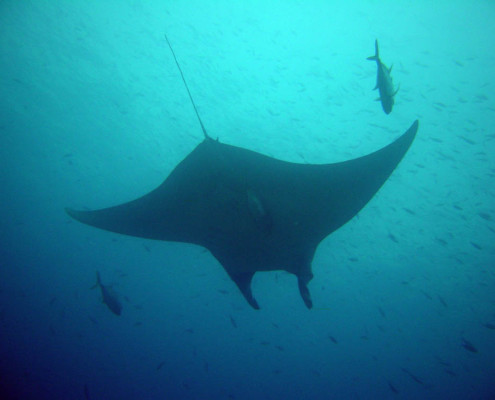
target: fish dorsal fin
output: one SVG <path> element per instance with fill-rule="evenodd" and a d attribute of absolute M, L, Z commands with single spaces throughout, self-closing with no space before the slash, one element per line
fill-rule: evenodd
<path fill-rule="evenodd" d="M 393 93 L 392 97 L 394 97 L 398 92 L 400 88 L 400 83 L 399 83 L 397 88 L 395 92 Z"/>

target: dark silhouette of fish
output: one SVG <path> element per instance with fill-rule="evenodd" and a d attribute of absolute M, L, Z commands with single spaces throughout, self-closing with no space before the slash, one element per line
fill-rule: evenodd
<path fill-rule="evenodd" d="M 332 336 L 330 335 L 328 336 L 331 341 L 336 344 L 338 344 L 338 341 Z"/>
<path fill-rule="evenodd" d="M 380 96 L 376 101 L 381 101 L 382 107 L 386 114 L 390 114 L 392 110 L 394 103 L 394 97 L 398 91 L 399 87 L 395 91 L 391 75 L 392 67 L 388 68 L 380 59 L 379 54 L 379 49 L 378 42 L 379 41 L 375 40 L 375 55 L 368 57 L 367 56 L 367 60 L 376 61 L 377 65 L 377 78 L 376 85 L 374 90 L 378 89 Z"/>
<path fill-rule="evenodd" d="M 405 368 L 401 368 L 401 370 L 407 374 L 413 381 L 421 385 L 425 385 L 424 384 L 423 380 L 422 380 L 412 373 L 407 369 Z"/>
<path fill-rule="evenodd" d="M 389 381 L 388 380 L 388 385 L 390 389 L 394 394 L 398 394 L 399 392 L 397 388 Z"/>
<path fill-rule="evenodd" d="M 101 291 L 102 297 L 102 302 L 107 305 L 108 308 L 116 315 L 120 316 L 122 309 L 122 305 L 118 298 L 118 297 L 111 287 L 102 284 L 99 272 L 97 270 L 96 274 L 97 278 L 97 284 L 93 287 L 99 287 Z"/>
<path fill-rule="evenodd" d="M 164 366 L 165 362 L 163 361 L 161 362 L 157 365 L 156 370 L 159 370 Z"/>
<path fill-rule="evenodd" d="M 464 338 L 462 338 L 462 341 L 461 346 L 467 350 L 468 351 L 474 353 L 478 353 L 478 351 L 476 347 L 470 342 Z"/>
<path fill-rule="evenodd" d="M 485 324 L 481 324 L 485 327 L 492 330 L 495 330 L 495 324 L 489 323 L 483 323 Z"/>
<path fill-rule="evenodd" d="M 368 202 L 388 178 L 408 150 L 415 137 L 418 127 L 418 120 L 396 141 L 373 153 L 353 160 L 332 164 L 300 164 L 283 161 L 212 139 L 206 132 L 172 48 L 174 57 L 202 129 L 204 140 L 180 162 L 160 186 L 142 197 L 120 205 L 93 211 L 66 210 L 69 215 L 82 223 L 113 232 L 150 239 L 191 243 L 206 247 L 221 264 L 252 307 L 260 309 L 251 291 L 251 280 L 257 271 L 284 270 L 297 276 L 300 293 L 306 306 L 311 309 L 312 301 L 307 285 L 313 277 L 311 265 L 314 254 L 321 241 L 356 215 Z M 112 311 L 117 309 L 112 297 L 107 304 Z"/>

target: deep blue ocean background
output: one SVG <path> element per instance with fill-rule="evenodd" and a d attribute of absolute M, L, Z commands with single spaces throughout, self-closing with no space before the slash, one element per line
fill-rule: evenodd
<path fill-rule="evenodd" d="M 0 0 L 0 224 L 0 399 L 495 399 L 495 2 L 486 0 L 350 1 L 110 1 Z M 419 135 L 396 171 L 359 215 L 320 244 L 313 262 L 314 279 L 309 285 L 315 307 L 308 311 L 300 298 L 295 277 L 283 272 L 257 273 L 252 288 L 262 310 L 252 310 L 218 262 L 205 249 L 186 244 L 151 241 L 98 230 L 69 219 L 63 208 L 94 209 L 118 204 L 137 198 L 159 185 L 182 159 L 204 138 L 163 35 L 168 34 L 208 132 L 223 142 L 292 162 L 329 163 L 359 157 L 390 143 L 419 118 Z M 376 64 L 365 59 L 374 53 L 374 38 L 379 38 L 381 60 L 390 67 L 396 85 L 400 84 L 393 113 L 385 115 L 375 97 Z M 93 289 L 96 270 L 124 303 L 121 317 L 115 315 L 101 302 L 101 292 Z"/>

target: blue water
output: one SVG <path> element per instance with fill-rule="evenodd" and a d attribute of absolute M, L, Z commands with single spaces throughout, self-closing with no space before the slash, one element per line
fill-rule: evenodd
<path fill-rule="evenodd" d="M 0 399 L 495 399 L 495 82 L 495 4 L 491 1 L 226 1 L 0 1 L 0 208 Z M 149 241 L 98 230 L 73 221 L 64 212 L 64 207 L 91 209 L 119 204 L 141 196 L 157 186 L 202 139 L 201 130 L 163 34 L 171 40 L 208 133 L 224 142 L 293 162 L 328 163 L 359 157 L 388 144 L 419 118 L 419 135 L 397 170 L 359 215 L 320 244 L 313 262 L 314 279 L 309 285 L 315 308 L 307 311 L 298 293 L 295 277 L 283 272 L 257 273 L 252 289 L 262 309 L 256 312 L 249 306 L 218 262 L 206 250 L 192 245 Z M 395 84 L 400 84 L 393 112 L 387 116 L 375 100 L 376 64 L 365 60 L 374 53 L 374 38 L 379 38 L 381 60 L 390 67 Z M 102 302 L 95 285 L 97 269 L 123 302 L 122 316 L 115 316 Z"/>

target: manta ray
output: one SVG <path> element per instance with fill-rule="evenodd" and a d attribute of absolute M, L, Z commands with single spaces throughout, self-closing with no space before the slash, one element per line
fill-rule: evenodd
<path fill-rule="evenodd" d="M 313 307 L 308 285 L 313 276 L 311 264 L 316 250 L 321 241 L 355 216 L 370 200 L 388 178 L 406 153 L 414 139 L 418 128 L 416 120 L 408 130 L 392 143 L 374 153 L 348 161 L 329 164 L 302 164 L 283 161 L 246 149 L 223 143 L 209 136 L 205 129 L 172 48 L 168 43 L 190 98 L 203 132 L 204 140 L 177 165 L 161 185 L 142 197 L 120 205 L 93 211 L 66 210 L 71 217 L 83 223 L 112 232 L 143 238 L 196 244 L 209 250 L 236 284 L 247 301 L 255 310 L 260 308 L 252 293 L 251 282 L 255 273 L 260 271 L 283 270 L 296 275 L 300 293 L 306 306 Z"/>

